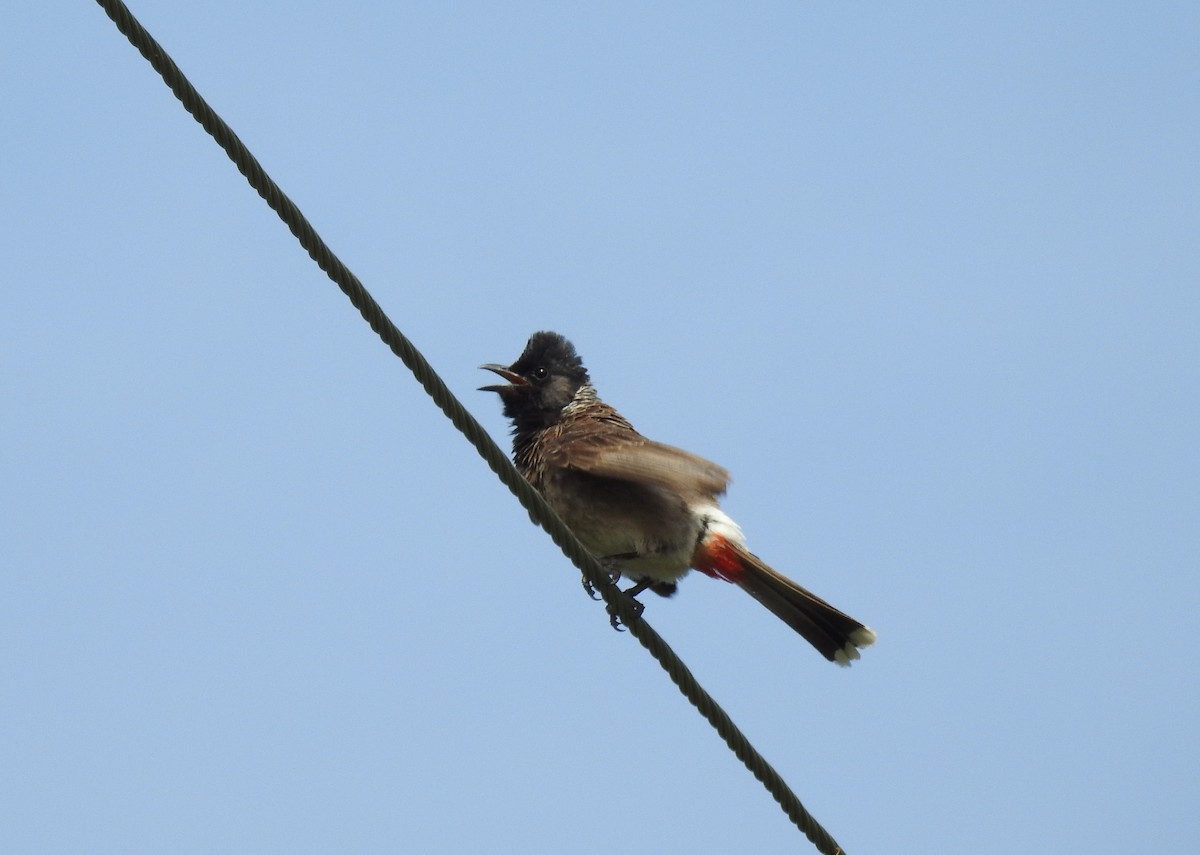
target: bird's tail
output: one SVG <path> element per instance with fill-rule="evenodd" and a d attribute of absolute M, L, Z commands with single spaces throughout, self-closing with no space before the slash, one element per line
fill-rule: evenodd
<path fill-rule="evenodd" d="M 873 644 L 877 636 L 870 628 L 821 599 L 773 569 L 738 542 L 718 536 L 709 538 L 706 551 L 713 560 L 704 562 L 708 566 L 696 566 L 703 572 L 735 583 L 812 644 L 826 658 L 844 667 L 860 657 L 859 650 Z"/>

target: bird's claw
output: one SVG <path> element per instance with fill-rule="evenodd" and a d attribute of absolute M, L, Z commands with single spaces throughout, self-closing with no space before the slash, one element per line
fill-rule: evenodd
<path fill-rule="evenodd" d="M 621 573 L 614 562 L 603 561 L 602 563 L 610 581 L 615 585 L 621 579 Z M 580 581 L 589 598 L 598 601 L 602 599 L 588 577 L 585 573 Z"/>
<path fill-rule="evenodd" d="M 611 627 L 617 631 L 624 631 L 627 623 L 622 621 L 615 606 L 611 604 L 606 607 L 609 614 Z M 632 609 L 635 617 L 639 618 L 644 610 L 644 605 L 633 596 L 629 596 L 624 592 L 619 592 L 618 596 L 625 599 Z"/>
<path fill-rule="evenodd" d="M 640 617 L 645 607 L 635 597 L 652 583 L 648 580 L 643 580 L 622 591 L 618 587 L 614 596 L 624 599 L 635 618 Z M 612 585 L 616 587 L 622 577 L 620 561 L 637 556 L 630 554 L 602 558 L 601 563 Z M 622 621 L 614 603 L 610 603 L 605 606 L 609 614 L 611 626 L 618 631 L 625 631 L 626 622 Z M 581 581 L 584 588 L 589 597 L 594 600 L 603 599 L 589 578 L 585 573 Z"/>

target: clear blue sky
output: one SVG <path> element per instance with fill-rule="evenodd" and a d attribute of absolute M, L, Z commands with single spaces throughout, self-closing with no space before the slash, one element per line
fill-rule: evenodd
<path fill-rule="evenodd" d="M 601 392 L 647 434 L 722 462 L 736 477 L 726 504 L 759 554 L 876 628 L 880 642 L 851 670 L 833 668 L 737 589 L 697 576 L 646 614 L 849 853 L 1189 852 L 1200 833 L 1196 612 L 1200 601 L 1200 13 L 1195 3 L 641 4 L 139 3 L 133 10 L 490 431 L 506 445 L 507 426 L 476 365 L 515 358 L 531 330 L 554 328 L 576 341 Z M 556 551 L 94 3 L 11 3 L 0 38 L 4 275 L 0 304 L 0 819 L 8 851 L 26 853 L 813 852 L 630 636 L 615 633 Z"/>

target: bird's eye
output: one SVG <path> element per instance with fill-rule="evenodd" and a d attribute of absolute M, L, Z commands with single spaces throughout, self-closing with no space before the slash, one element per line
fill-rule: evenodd
<path fill-rule="evenodd" d="M 543 366 L 538 366 L 531 371 L 531 376 L 536 380 L 545 380 L 549 373 L 548 370 Z"/>

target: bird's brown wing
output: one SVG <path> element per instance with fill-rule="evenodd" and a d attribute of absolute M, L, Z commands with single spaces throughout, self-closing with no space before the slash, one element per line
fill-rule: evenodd
<path fill-rule="evenodd" d="M 610 416 L 598 418 L 596 413 L 583 424 L 567 421 L 562 424 L 558 442 L 548 444 L 555 459 L 551 463 L 599 477 L 631 481 L 668 489 L 685 495 L 696 494 L 715 496 L 724 492 L 730 479 L 729 472 L 715 463 L 683 450 L 649 440 L 638 433 L 614 411 Z"/>

